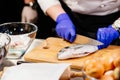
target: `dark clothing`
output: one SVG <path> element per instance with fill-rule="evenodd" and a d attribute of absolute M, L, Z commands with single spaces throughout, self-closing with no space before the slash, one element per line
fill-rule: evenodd
<path fill-rule="evenodd" d="M 115 13 L 103 16 L 100 16 L 88 15 L 76 13 L 71 11 L 69 7 L 68 7 L 61 1 L 62 6 L 66 12 L 67 12 L 74 24 L 76 28 L 77 34 L 85 35 L 86 36 L 96 39 L 96 35 L 98 28 L 103 27 L 107 27 L 107 26 L 112 24 L 114 21 L 120 17 L 120 11 Z M 44 35 L 43 33 L 44 38 L 51 36 L 56 36 L 55 30 L 52 30 L 55 28 L 56 24 L 51 18 L 45 15 L 44 14 L 40 8 L 39 13 L 39 19 L 40 17 L 39 23 L 40 27 L 39 25 L 41 31 L 39 31 L 44 33 Z M 54 31 L 54 35 L 52 34 L 53 32 L 51 31 Z M 42 33 L 41 34 L 42 37 Z"/>
<path fill-rule="evenodd" d="M 88 15 L 76 13 L 71 11 L 69 7 L 66 6 L 66 4 L 64 4 L 61 0 L 62 6 L 67 13 L 68 13 L 71 18 L 73 22 L 76 27 L 76 30 L 78 34 L 80 34 L 85 35 L 89 37 L 94 38 L 96 39 L 96 35 L 98 28 L 103 27 L 108 27 L 106 26 L 110 25 L 116 20 L 120 17 L 120 11 L 116 13 L 111 14 L 103 16 Z"/>
<path fill-rule="evenodd" d="M 56 24 L 50 17 L 45 15 L 41 9 L 39 5 L 40 4 L 37 4 L 38 8 L 37 6 L 38 16 L 38 20 L 36 24 L 38 26 L 38 30 L 37 33 L 36 38 L 39 38 L 44 39 L 51 36 L 56 36 L 56 34 L 54 30 L 54 28 Z"/>
<path fill-rule="evenodd" d="M 23 6 L 23 0 L 0 0 L 0 24 L 3 23 L 8 22 L 12 22 L 21 21 L 21 13 Z"/>

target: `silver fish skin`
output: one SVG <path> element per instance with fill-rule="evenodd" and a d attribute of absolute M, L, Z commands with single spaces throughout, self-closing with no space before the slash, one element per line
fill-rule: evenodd
<path fill-rule="evenodd" d="M 86 45 L 75 45 L 66 47 L 60 50 L 57 55 L 58 59 L 63 59 L 76 58 L 86 56 L 98 50 L 98 47 L 95 45 L 88 45 L 84 44 Z"/>

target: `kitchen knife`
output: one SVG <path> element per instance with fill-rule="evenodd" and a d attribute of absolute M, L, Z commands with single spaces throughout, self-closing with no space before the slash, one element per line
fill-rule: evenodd
<path fill-rule="evenodd" d="M 94 45 L 98 46 L 99 45 L 103 45 L 103 43 L 99 41 L 92 38 L 87 37 L 82 35 L 77 34 L 75 41 L 72 43 L 81 44 Z"/>
<path fill-rule="evenodd" d="M 99 45 L 103 45 L 103 43 L 94 39 L 81 35 L 79 35 L 77 34 L 75 41 L 73 43 L 77 44 L 76 45 L 70 46 L 65 47 L 59 51 L 57 55 L 58 59 L 65 59 L 74 58 L 83 57 L 95 52 L 96 50 L 97 52 L 98 48 L 97 46 Z"/>

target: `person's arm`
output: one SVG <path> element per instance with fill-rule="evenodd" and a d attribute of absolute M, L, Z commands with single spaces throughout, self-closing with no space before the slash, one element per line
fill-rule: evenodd
<path fill-rule="evenodd" d="M 62 38 L 71 42 L 73 42 L 75 40 L 76 36 L 76 32 L 75 27 L 72 21 L 67 13 L 65 12 L 60 3 L 59 0 L 51 0 L 50 4 L 49 1 L 50 0 L 38 0 L 38 2 L 41 7 L 41 8 L 47 16 L 49 16 L 56 22 L 56 26 L 55 30 L 56 30 L 58 36 L 62 37 Z"/>
<path fill-rule="evenodd" d="M 36 5 L 36 0 L 24 0 L 24 7 L 22 11 L 22 15 L 21 13 L 22 19 L 21 17 L 22 20 L 20 21 L 25 22 L 30 22 L 35 23 L 37 20 L 37 16 L 38 16 L 36 8 L 37 4 Z"/>
<path fill-rule="evenodd" d="M 60 6 L 62 5 L 57 4 L 59 5 L 55 5 L 51 7 L 46 10 L 46 14 L 50 16 L 55 22 L 57 18 L 60 14 L 66 13 L 62 7 Z"/>

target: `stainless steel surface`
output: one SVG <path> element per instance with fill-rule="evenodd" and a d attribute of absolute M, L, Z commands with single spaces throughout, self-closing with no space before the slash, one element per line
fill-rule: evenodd
<path fill-rule="evenodd" d="M 103 45 L 103 43 L 99 41 L 85 36 L 81 35 L 78 35 L 78 33 L 74 42 L 75 43 L 83 44 L 94 45 L 98 45 L 96 46 L 100 45 Z"/>
<path fill-rule="evenodd" d="M 6 58 L 15 59 L 21 58 L 25 53 L 35 38 L 37 30 L 38 30 L 37 26 L 31 23 L 21 22 L 10 22 L 6 23 L 0 24 L 0 32 L 3 33 L 9 34 L 9 35 L 11 39 L 11 41 L 9 47 L 8 53 L 6 57 Z"/>
<path fill-rule="evenodd" d="M 3 62 L 3 61 L 8 53 L 8 51 L 11 40 L 9 35 L 2 33 L 0 33 L 0 68 L 2 64 Z"/>

